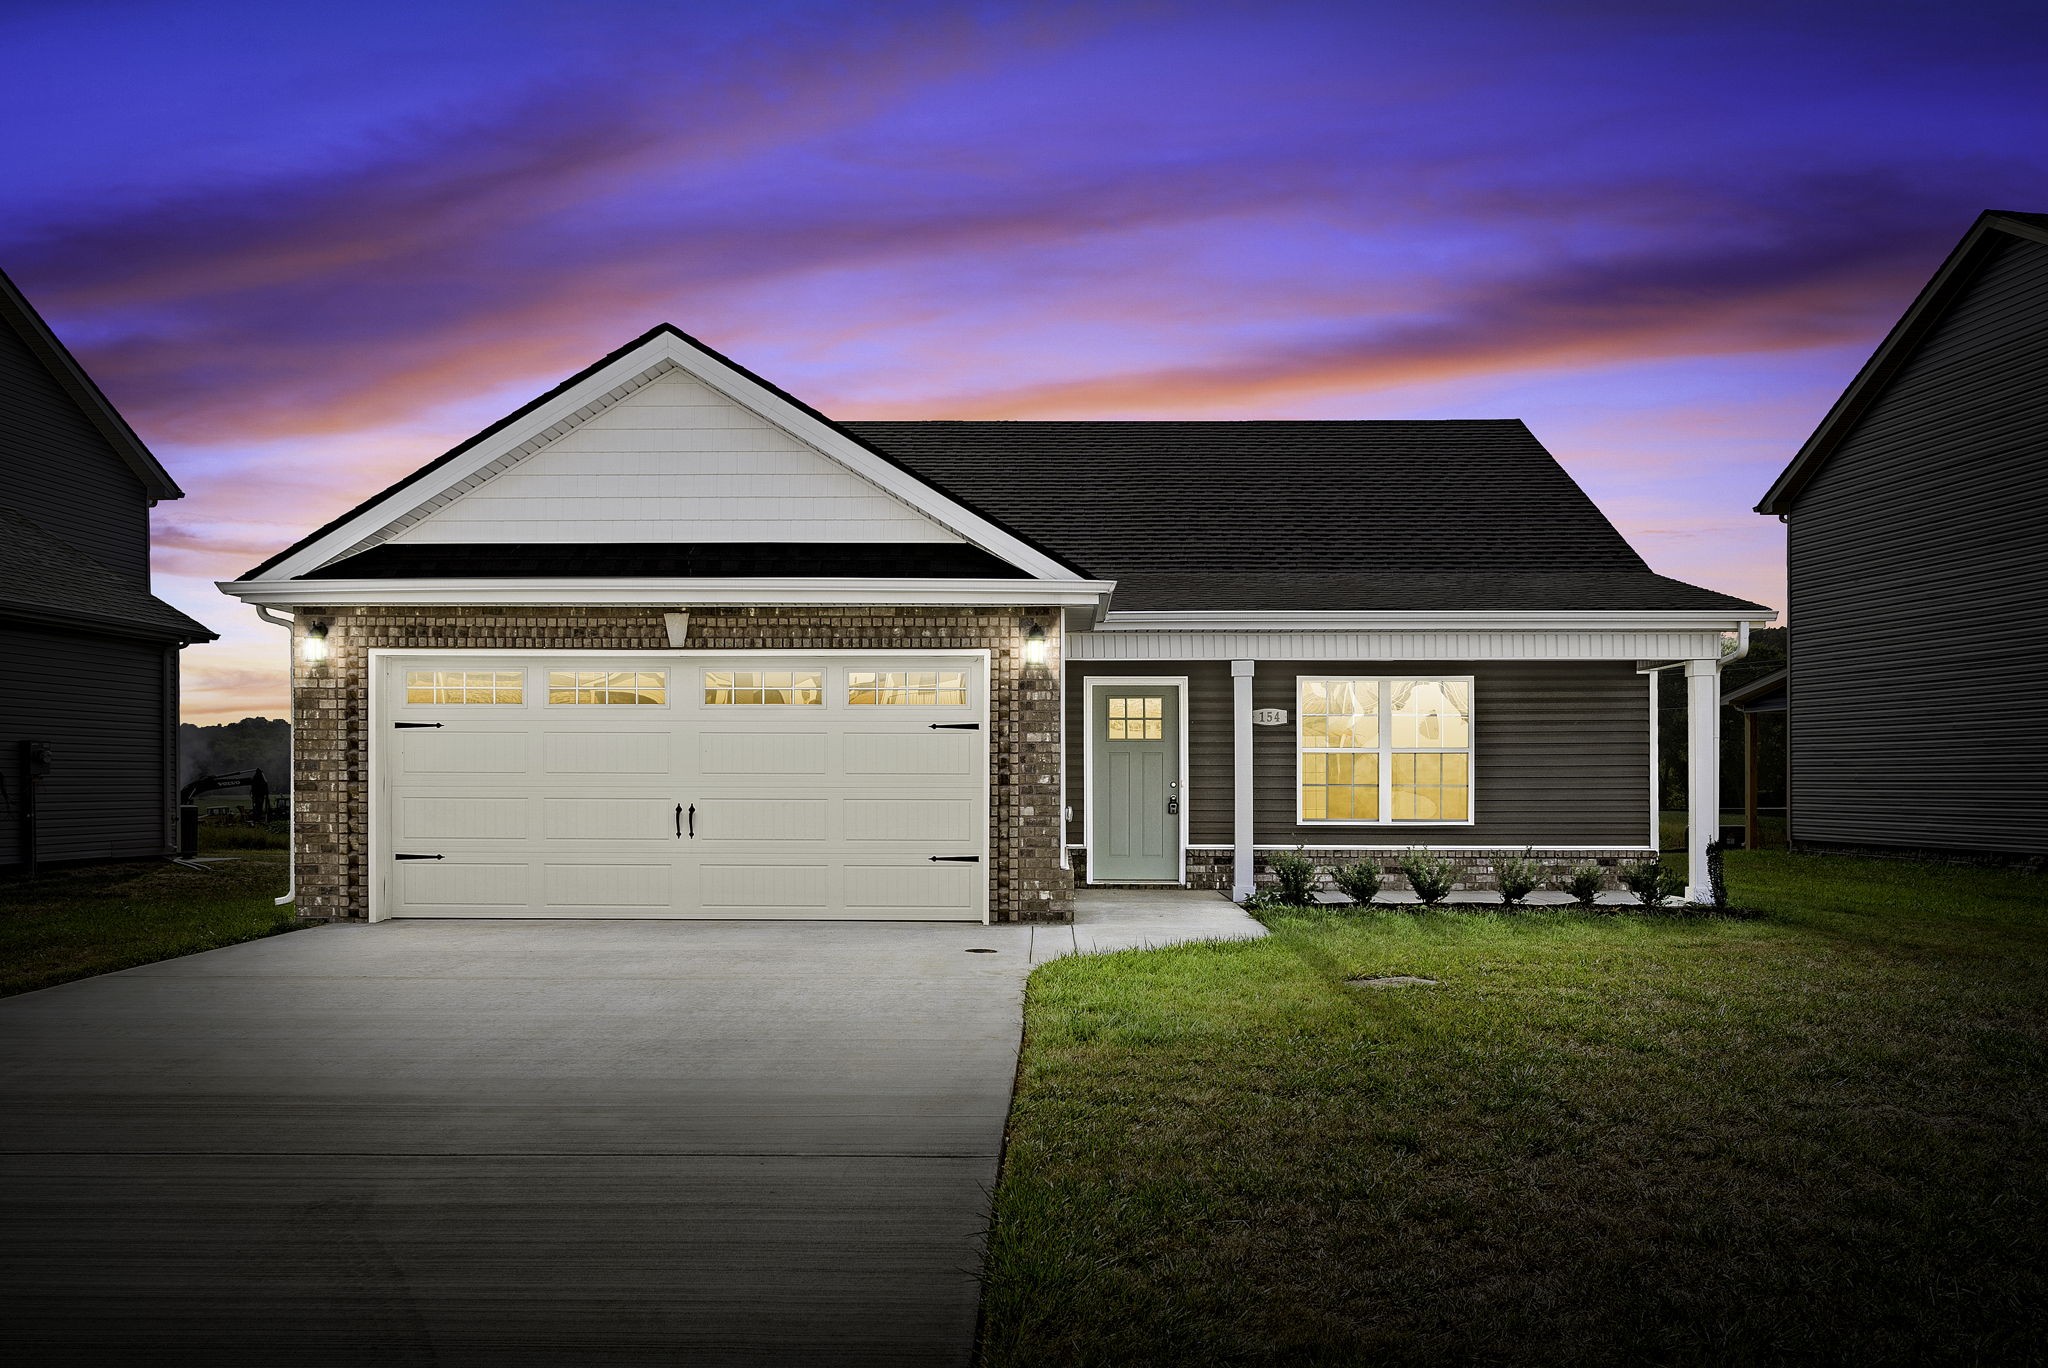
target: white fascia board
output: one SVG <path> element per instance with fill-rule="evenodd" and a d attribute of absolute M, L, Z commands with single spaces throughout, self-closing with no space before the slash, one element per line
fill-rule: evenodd
<path fill-rule="evenodd" d="M 763 387 L 677 337 L 664 333 L 617 359 L 461 454 L 422 482 L 395 491 L 270 569 L 269 579 L 287 579 L 312 571 L 415 509 L 469 479 L 500 458 L 667 358 L 682 370 L 842 464 L 881 489 L 969 541 L 1039 579 L 1076 581 L 1073 572 Z"/>
<path fill-rule="evenodd" d="M 304 580 L 271 576 L 259 581 L 217 581 L 220 591 L 253 604 L 274 606 L 417 605 L 893 605 L 1098 607 L 1114 591 L 1114 582 L 1072 580 L 790 579 L 767 581 L 747 579 L 454 579 Z"/>
<path fill-rule="evenodd" d="M 1736 612 L 1727 610 L 1529 611 L 1330 612 L 1286 611 L 1179 612 L 1175 611 L 1111 610 L 1092 630 L 1098 633 L 1160 631 L 1356 631 L 1509 630 L 1634 631 L 1683 629 L 1736 631 L 1745 620 L 1753 624 L 1776 620 L 1776 611 Z"/>

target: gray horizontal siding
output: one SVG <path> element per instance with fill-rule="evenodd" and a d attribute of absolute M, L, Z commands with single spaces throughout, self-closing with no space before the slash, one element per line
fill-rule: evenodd
<path fill-rule="evenodd" d="M 1254 707 L 1286 709 L 1289 725 L 1254 728 L 1255 838 L 1259 844 L 1538 846 L 1644 846 L 1648 840 L 1650 791 L 1647 683 L 1628 662 L 1405 662 L 1399 663 L 1261 661 L 1254 679 Z M 1469 675 L 1475 678 L 1475 824 L 1467 826 L 1425 824 L 1300 826 L 1295 823 L 1295 678 L 1304 675 L 1368 675 L 1383 671 L 1402 676 Z M 1226 661 L 1118 663 L 1075 662 L 1067 666 L 1069 842 L 1084 840 L 1082 678 L 1121 675 L 1189 676 L 1190 843 L 1225 846 L 1232 842 L 1233 739 L 1231 732 L 1231 679 Z"/>
<path fill-rule="evenodd" d="M 55 538 L 119 573 L 147 584 L 149 548 L 147 495 L 139 479 L 10 326 L 0 322 L 0 499 Z"/>
<path fill-rule="evenodd" d="M 2048 667 L 2048 455 L 2048 246 L 2012 241 L 1997 249 L 1796 498 L 1788 531 L 1789 619 L 1792 625 L 1790 733 L 1793 836 L 1801 842 L 2029 853 L 2048 852 L 2048 711 L 2042 708 L 2042 681 Z"/>
<path fill-rule="evenodd" d="M 0 865 L 21 861 L 20 808 L 23 797 L 19 742 L 41 740 L 52 747 L 54 772 L 40 784 L 40 858 L 49 861 L 157 856 L 169 846 L 174 761 L 169 717 L 176 701 L 166 691 L 166 666 L 176 658 L 160 643 L 61 633 L 0 623 L 0 773 L 5 775 L 6 801 L 0 805 Z"/>

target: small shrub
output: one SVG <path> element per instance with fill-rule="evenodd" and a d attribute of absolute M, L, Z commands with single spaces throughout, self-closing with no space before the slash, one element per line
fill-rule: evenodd
<path fill-rule="evenodd" d="M 1456 885 L 1458 867 L 1448 858 L 1425 851 L 1412 851 L 1401 860 L 1400 867 L 1412 888 L 1426 907 L 1440 904 Z"/>
<path fill-rule="evenodd" d="M 1565 889 L 1578 904 L 1592 906 L 1604 883 L 1603 871 L 1597 863 L 1585 862 L 1574 867 L 1567 876 L 1564 885 Z"/>
<path fill-rule="evenodd" d="M 1505 856 L 1494 861 L 1494 873 L 1503 904 L 1510 907 L 1520 905 L 1529 894 L 1542 885 L 1544 872 L 1541 864 L 1529 857 L 1529 852 L 1526 848 L 1522 856 Z"/>
<path fill-rule="evenodd" d="M 1311 906 L 1316 877 L 1315 863 L 1297 851 L 1278 854 L 1270 860 L 1269 865 L 1275 875 L 1278 895 L 1285 904 L 1296 906 Z"/>
<path fill-rule="evenodd" d="M 1666 897 L 1683 895 L 1685 882 L 1675 869 L 1665 863 L 1660 856 L 1624 864 L 1619 875 L 1622 884 L 1646 906 L 1658 906 Z"/>
<path fill-rule="evenodd" d="M 1371 903 L 1382 887 L 1383 876 L 1377 862 L 1362 861 L 1340 867 L 1332 872 L 1332 878 L 1338 889 L 1360 906 Z"/>

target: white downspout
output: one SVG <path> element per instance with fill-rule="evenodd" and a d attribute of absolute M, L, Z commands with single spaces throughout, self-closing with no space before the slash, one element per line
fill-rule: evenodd
<path fill-rule="evenodd" d="M 262 619 L 285 628 L 288 634 L 287 657 L 288 752 L 286 786 L 288 802 L 288 889 L 284 895 L 273 900 L 275 906 L 293 905 L 296 898 L 296 833 L 298 806 L 296 788 L 296 722 L 293 684 L 295 667 L 295 620 L 289 616 L 276 614 L 264 606 L 255 604 L 255 610 Z"/>

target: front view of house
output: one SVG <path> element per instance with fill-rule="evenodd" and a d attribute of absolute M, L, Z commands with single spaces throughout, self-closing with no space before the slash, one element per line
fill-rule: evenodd
<path fill-rule="evenodd" d="M 1268 855 L 1301 847 L 1327 865 L 1428 848 L 1469 855 L 1520 849 L 1610 862 L 1656 848 L 1655 699 L 1661 670 L 1684 671 L 1695 755 L 1712 755 L 1723 636 L 1773 616 L 1760 606 L 1655 575 L 1520 422 L 835 422 L 671 327 L 660 326 L 222 589 L 292 626 L 296 895 L 305 915 L 360 917 L 652 917 L 1021 920 L 1065 918 L 1077 884 L 1184 884 L 1247 892 Z M 1691 767 L 1691 850 L 1702 853 L 1719 801 L 1713 765 Z"/>

